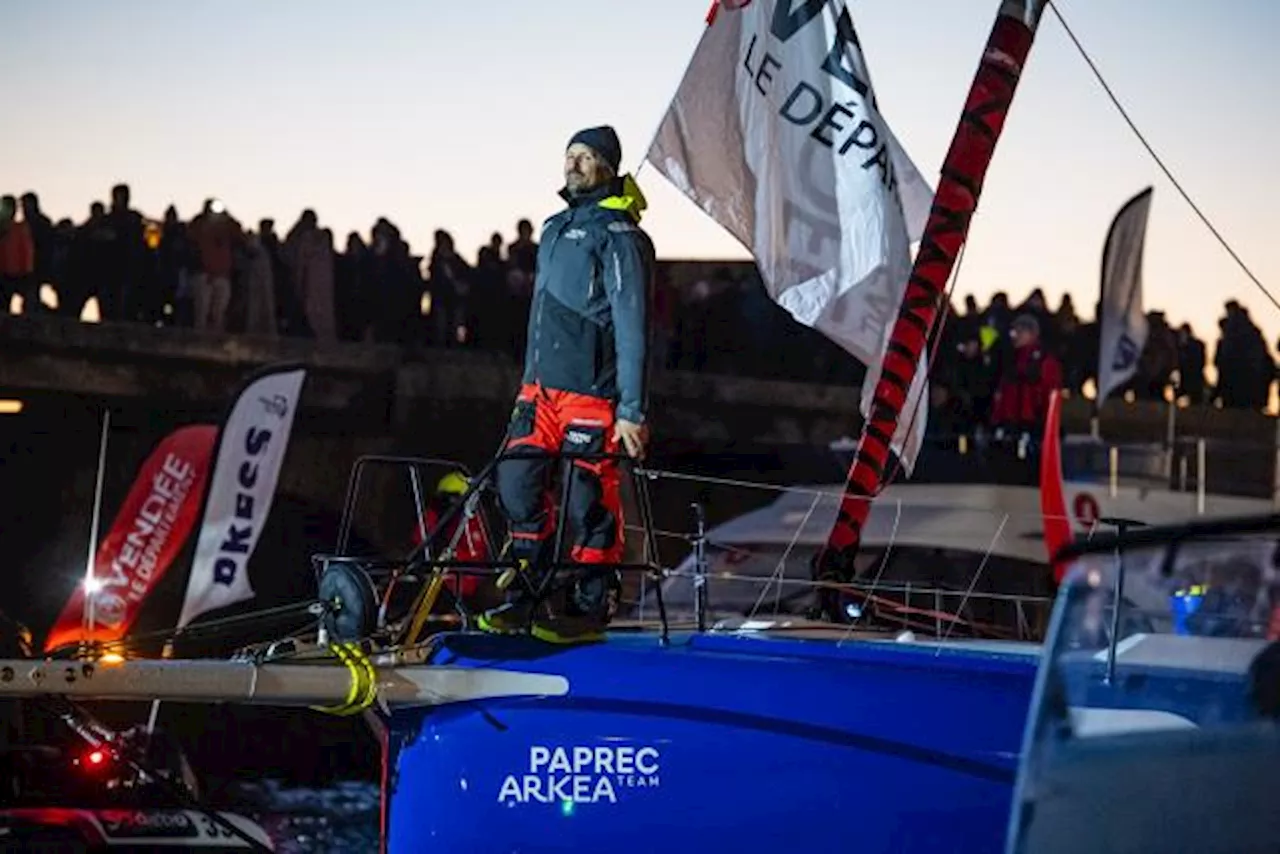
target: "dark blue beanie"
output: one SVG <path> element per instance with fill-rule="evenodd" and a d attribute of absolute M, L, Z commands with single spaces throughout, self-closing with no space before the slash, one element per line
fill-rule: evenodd
<path fill-rule="evenodd" d="M 581 143 L 593 149 L 605 162 L 609 164 L 615 174 L 619 173 L 621 158 L 621 146 L 618 136 L 612 127 L 607 125 L 581 130 L 571 138 L 566 148 L 576 143 Z"/>

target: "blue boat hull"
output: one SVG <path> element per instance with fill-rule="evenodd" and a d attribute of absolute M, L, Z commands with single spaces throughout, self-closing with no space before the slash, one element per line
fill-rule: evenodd
<path fill-rule="evenodd" d="M 866 852 L 994 851 L 1002 845 L 1037 660 L 1033 655 L 861 641 L 828 642 L 745 636 L 695 635 L 675 637 L 665 648 L 652 636 L 616 636 L 605 643 L 560 649 L 516 639 L 451 634 L 440 639 L 431 663 L 563 675 L 570 685 L 565 696 L 499 699 L 393 713 L 390 723 L 386 837 L 391 854 L 415 852 L 668 851 L 779 851 L 821 846 Z"/>

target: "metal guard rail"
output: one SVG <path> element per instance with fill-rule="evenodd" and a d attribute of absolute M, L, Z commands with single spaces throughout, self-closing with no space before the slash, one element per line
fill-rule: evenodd
<path fill-rule="evenodd" d="M 467 561 L 432 558 L 441 540 L 463 513 L 474 514 L 482 492 L 492 480 L 501 461 L 512 459 L 546 458 L 561 465 L 561 494 L 557 509 L 557 520 L 564 520 L 572 491 L 571 465 L 579 461 L 598 462 L 612 460 L 626 467 L 631 475 L 639 512 L 639 526 L 644 532 L 646 563 L 626 562 L 591 564 L 592 569 L 625 573 L 645 572 L 660 581 L 663 571 L 657 560 L 658 551 L 648 482 L 652 476 L 646 474 L 629 455 L 621 453 L 559 451 L 552 453 L 518 448 L 499 451 L 474 477 L 466 466 L 447 459 L 386 455 L 366 455 L 356 461 L 348 486 L 340 529 L 337 555 L 313 555 L 313 563 L 319 566 L 336 561 L 358 561 L 367 566 L 393 570 L 392 585 L 396 579 L 428 570 L 432 572 L 456 571 L 470 575 L 496 575 L 512 571 L 536 607 L 555 591 L 554 583 L 557 572 L 568 569 L 582 569 L 583 564 L 563 560 L 567 524 L 557 524 L 553 553 L 540 580 L 532 580 L 516 561 Z M 347 555 L 356 498 L 366 468 L 374 464 L 408 466 L 415 499 L 415 514 L 420 520 L 424 513 L 419 468 L 427 466 L 446 466 L 463 473 L 468 480 L 467 488 L 459 500 L 446 510 L 431 530 L 424 532 L 423 541 L 402 560 L 368 560 Z M 655 586 L 661 626 L 661 642 L 668 643 L 670 628 L 660 583 Z M 485 524 L 484 533 L 490 554 L 495 554 L 488 528 Z"/>

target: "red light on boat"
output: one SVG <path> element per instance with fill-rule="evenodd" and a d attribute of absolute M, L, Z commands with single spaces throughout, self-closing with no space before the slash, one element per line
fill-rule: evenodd
<path fill-rule="evenodd" d="M 106 758 L 105 753 L 100 750 L 93 750 L 86 756 L 87 763 L 91 766 L 98 766 L 105 762 Z"/>

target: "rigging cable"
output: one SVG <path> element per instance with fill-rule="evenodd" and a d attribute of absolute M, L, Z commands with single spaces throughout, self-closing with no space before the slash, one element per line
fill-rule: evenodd
<path fill-rule="evenodd" d="M 1153 148 L 1120 101 L 1089 54 L 1066 21 L 1054 0 L 1046 0 L 1048 6 L 1112 103 L 1155 163 L 1190 207 L 1244 273 L 1276 308 L 1280 310 L 1280 302 L 1249 268 L 1208 217 L 1193 200 Z"/>
<path fill-rule="evenodd" d="M 115 640 L 91 643 L 102 651 L 130 651 L 143 642 L 158 641 L 169 642 L 184 638 L 215 634 L 229 628 L 277 617 L 282 617 L 313 613 L 324 609 L 324 603 L 317 599 L 310 599 L 283 605 L 263 608 L 192 624 L 181 628 L 173 627 L 129 634 Z M 76 654 L 82 645 L 79 641 L 67 643 L 48 652 L 45 657 L 56 658 Z"/>

